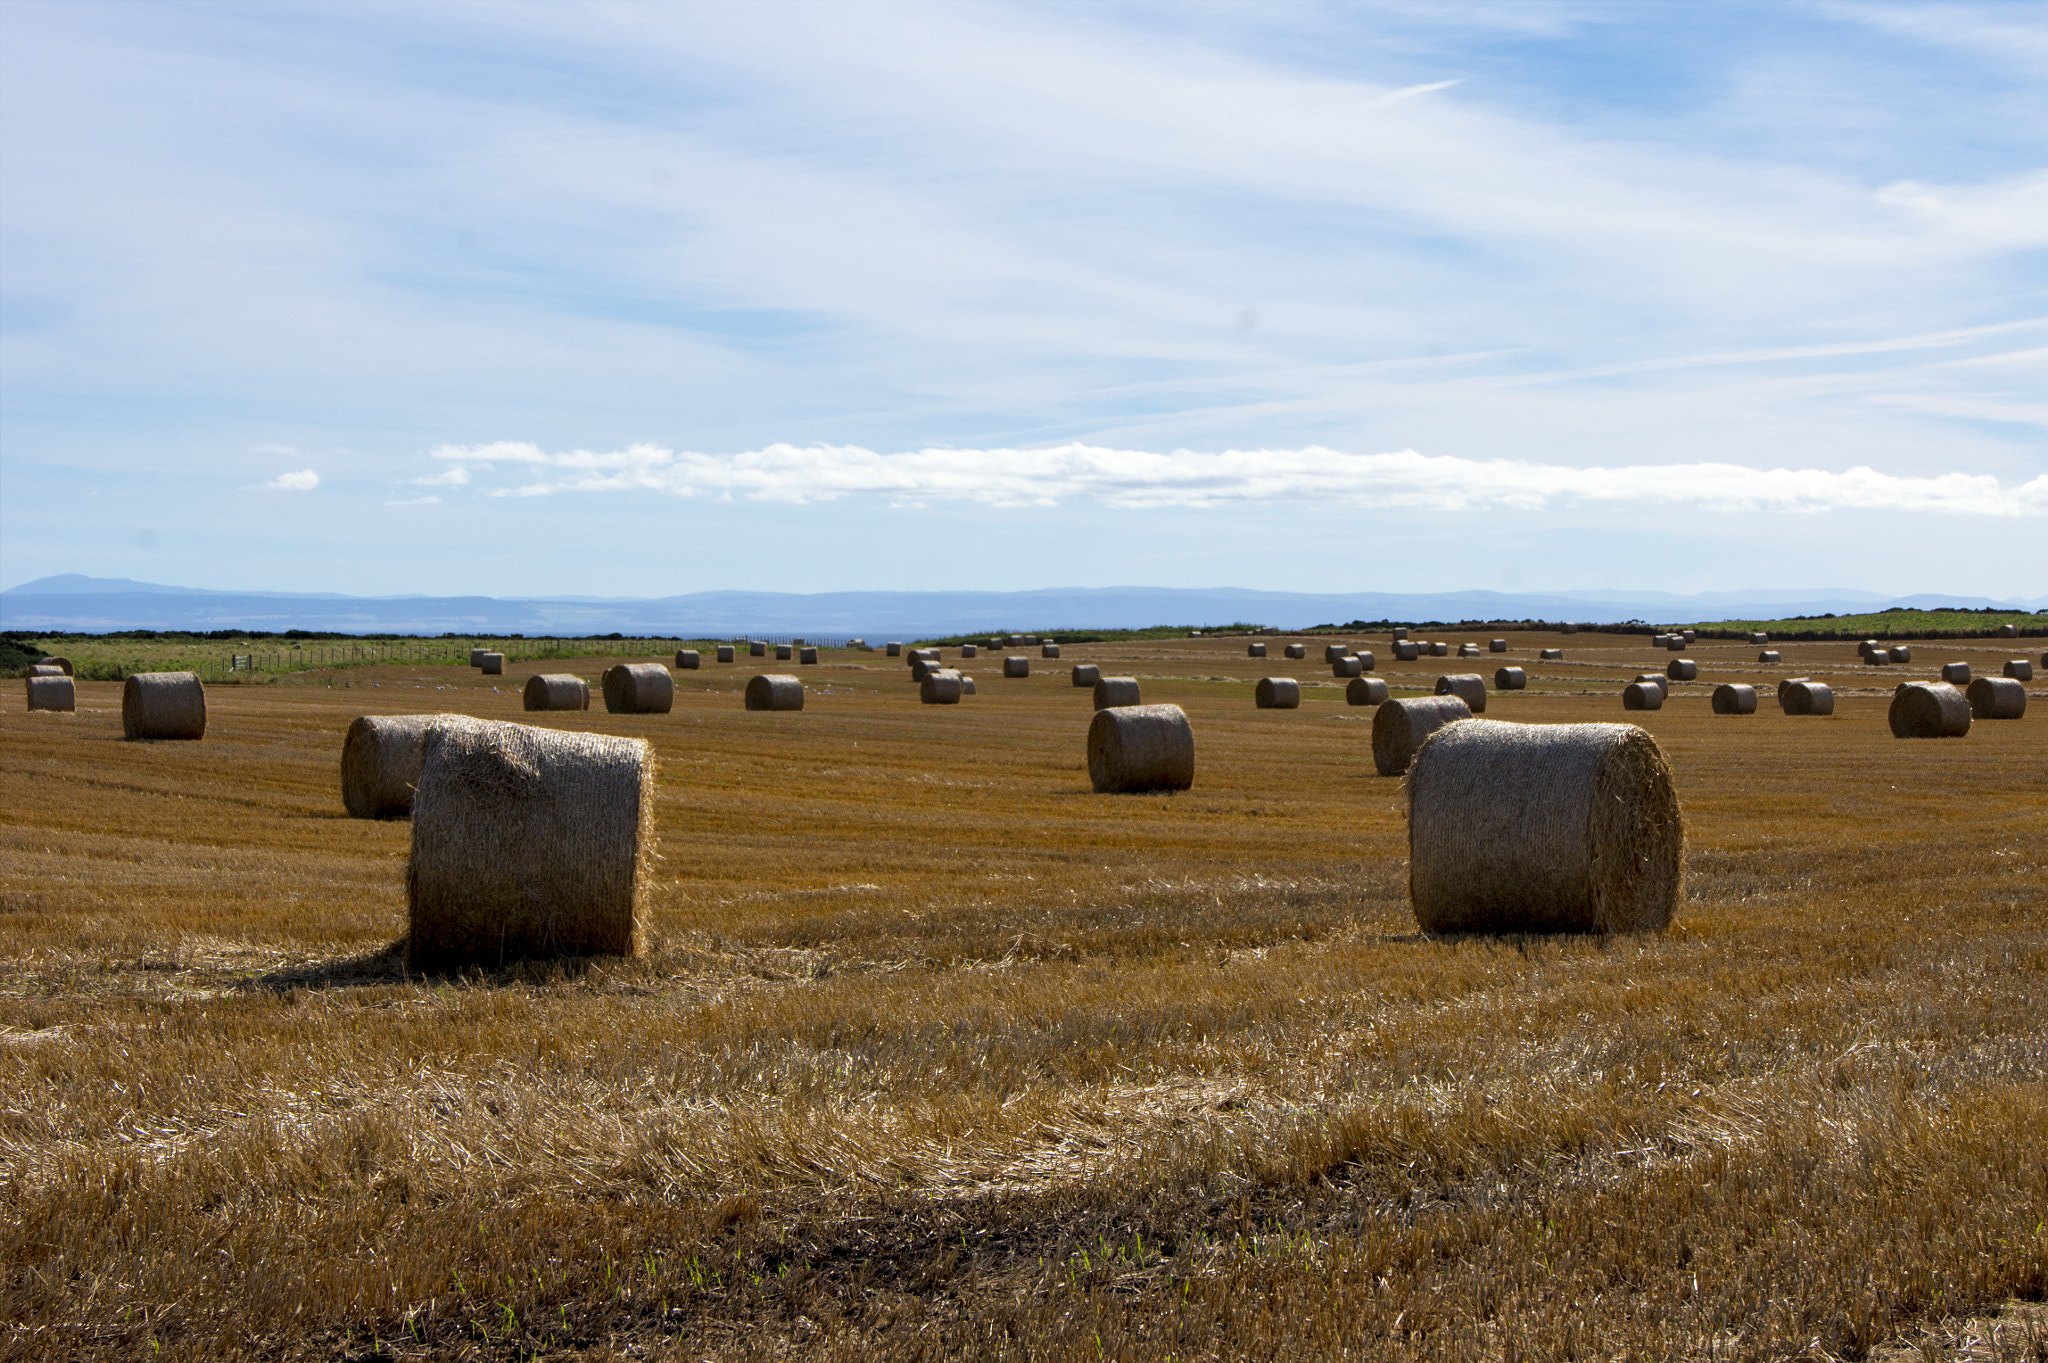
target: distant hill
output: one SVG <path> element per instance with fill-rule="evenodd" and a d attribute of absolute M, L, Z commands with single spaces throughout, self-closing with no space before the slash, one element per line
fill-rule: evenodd
<path fill-rule="evenodd" d="M 1150 587 L 1062 588 L 1015 592 L 845 592 L 806 594 L 718 591 L 651 599 L 356 596 L 332 593 L 218 591 L 68 574 L 35 580 L 0 592 L 0 629 L 44 631 L 298 629 L 359 633 L 586 635 L 612 632 L 667 637 L 797 634 L 923 637 L 987 630 L 1079 630 L 1245 622 L 1288 628 L 1356 620 L 1433 621 L 1532 619 L 1609 623 L 1635 619 L 1666 624 L 1880 611 L 1889 607 L 2042 609 L 2048 596 L 2030 600 L 1920 596 L 1894 599 L 1843 589 L 1718 592 L 1689 596 L 1643 592 L 1504 593 L 1473 591 L 1424 594 L 1266 592 L 1232 588 L 1178 589 Z"/>

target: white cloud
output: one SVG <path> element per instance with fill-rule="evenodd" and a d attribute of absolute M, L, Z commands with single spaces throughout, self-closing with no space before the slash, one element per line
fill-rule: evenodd
<path fill-rule="evenodd" d="M 411 480 L 415 485 L 438 486 L 466 486 L 470 479 L 468 468 L 458 466 L 447 470 L 439 474 L 418 478 Z"/>
<path fill-rule="evenodd" d="M 414 498 L 406 499 L 387 500 L 385 505 L 394 507 L 404 506 L 432 505 L 441 503 L 441 497 L 430 494 Z"/>
<path fill-rule="evenodd" d="M 734 455 L 710 455 L 641 442 L 621 451 L 547 453 L 532 444 L 517 445 L 524 473 L 542 465 L 554 476 L 490 495 L 533 496 L 568 491 L 652 491 L 684 496 L 729 496 L 801 504 L 861 495 L 974 502 L 999 506 L 1048 506 L 1080 499 L 1123 508 L 1199 508 L 1277 502 L 1341 502 L 1366 506 L 1457 511 L 1498 508 L 1528 511 L 1560 506 L 1681 505 L 1713 510 L 1800 512 L 1894 510 L 2001 516 L 2048 515 L 2048 474 L 2010 488 L 1989 474 L 1949 473 L 1926 477 L 1897 476 L 1861 466 L 1844 470 L 1765 468 L 1718 462 L 1585 468 L 1507 459 L 1470 459 L 1405 451 L 1354 455 L 1326 448 L 1150 452 L 1071 443 L 1038 449 L 931 448 L 889 455 L 854 446 L 778 444 Z M 505 458 L 503 445 L 438 447 L 432 457 L 482 465 Z"/>
<path fill-rule="evenodd" d="M 264 485 L 267 488 L 290 491 L 309 491 L 315 489 L 320 483 L 319 475 L 311 468 L 284 473 Z"/>

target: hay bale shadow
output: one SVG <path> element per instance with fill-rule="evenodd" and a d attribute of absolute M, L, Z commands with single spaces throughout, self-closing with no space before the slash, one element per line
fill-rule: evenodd
<path fill-rule="evenodd" d="M 460 983 L 482 987 L 559 984 L 585 978 L 599 963 L 622 959 L 595 955 L 576 955 L 511 961 L 495 969 L 474 965 L 445 969 L 421 969 L 408 964 L 408 940 L 404 936 L 371 952 L 279 969 L 239 983 L 238 990 L 281 992 L 373 987 L 418 983 Z"/>

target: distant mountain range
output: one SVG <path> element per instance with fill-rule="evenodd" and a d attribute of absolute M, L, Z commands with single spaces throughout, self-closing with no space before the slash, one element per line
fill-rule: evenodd
<path fill-rule="evenodd" d="M 1891 607 L 2043 610 L 2048 595 L 2031 599 L 1922 596 L 1895 598 L 1845 589 L 1763 590 L 1681 595 L 1626 591 L 1519 593 L 1472 591 L 1425 594 L 1268 592 L 1234 588 L 1176 589 L 1150 587 L 1064 588 L 1023 591 L 842 592 L 810 594 L 717 591 L 648 599 L 576 597 L 520 598 L 403 596 L 361 597 L 346 594 L 220 591 L 64 573 L 0 591 L 0 629 L 82 632 L 143 628 L 173 630 L 310 630 L 359 633 L 584 635 L 604 633 L 668 637 L 798 634 L 826 636 L 925 637 L 990 630 L 1074 630 L 1253 623 L 1286 629 L 1355 620 L 1408 622 L 1531 619 L 1608 623 L 1636 620 L 1666 624 L 1878 611 Z"/>

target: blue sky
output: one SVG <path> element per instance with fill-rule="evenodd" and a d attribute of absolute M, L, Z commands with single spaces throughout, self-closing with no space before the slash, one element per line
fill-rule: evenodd
<path fill-rule="evenodd" d="M 0 584 L 70 571 L 224 588 L 510 594 L 1140 584 L 1304 590 L 1848 588 L 2034 596 L 2048 579 L 2048 8 L 2029 4 L 1004 5 L 11 4 L 0 8 Z"/>

